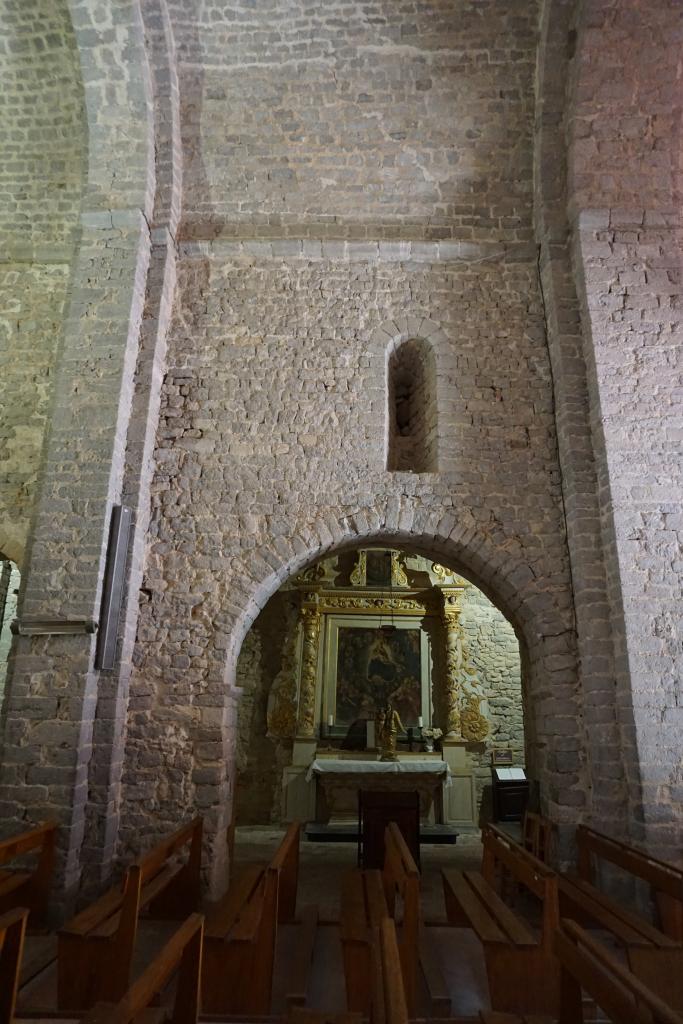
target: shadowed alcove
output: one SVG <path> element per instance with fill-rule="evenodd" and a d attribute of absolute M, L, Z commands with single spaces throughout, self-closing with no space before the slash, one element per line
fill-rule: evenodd
<path fill-rule="evenodd" d="M 491 752 L 495 748 L 508 748 L 515 764 L 525 763 L 524 720 L 519 643 L 513 627 L 482 591 L 454 571 L 401 548 L 359 548 L 320 561 L 288 581 L 272 596 L 246 635 L 237 664 L 237 683 L 241 691 L 237 735 L 237 823 L 253 825 L 280 824 L 301 813 L 292 794 L 298 785 L 301 797 L 307 765 L 301 765 L 301 737 L 306 734 L 310 757 L 329 756 L 344 748 L 365 748 L 362 757 L 374 757 L 366 740 L 368 722 L 371 734 L 378 709 L 390 700 L 400 715 L 399 755 L 418 755 L 425 747 L 430 729 L 437 733 L 435 755 L 440 756 L 457 732 L 460 755 L 458 810 L 450 814 L 455 826 L 473 829 L 490 815 Z M 309 818 L 321 815 L 319 795 L 307 794 Z"/>

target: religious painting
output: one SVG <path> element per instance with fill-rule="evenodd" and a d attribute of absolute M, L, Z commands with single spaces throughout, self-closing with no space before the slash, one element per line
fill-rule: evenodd
<path fill-rule="evenodd" d="M 366 554 L 366 585 L 378 587 L 391 587 L 391 550 L 379 550 L 369 549 Z"/>
<path fill-rule="evenodd" d="M 406 728 L 417 727 L 423 706 L 423 650 L 422 631 L 417 625 L 413 628 L 398 628 L 388 631 L 363 625 L 339 625 L 337 635 L 337 656 L 334 719 L 337 726 L 348 725 L 359 718 L 373 719 L 377 710 L 391 701 Z"/>

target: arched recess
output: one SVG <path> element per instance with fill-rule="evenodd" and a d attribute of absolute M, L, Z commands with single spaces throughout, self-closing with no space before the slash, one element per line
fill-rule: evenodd
<path fill-rule="evenodd" d="M 446 756 L 458 771 L 444 803 L 444 824 L 468 830 L 491 818 L 491 750 L 503 746 L 510 750 L 516 765 L 526 764 L 520 642 L 508 620 L 478 588 L 449 568 L 408 550 L 364 545 L 318 561 L 276 590 L 246 635 L 236 666 L 236 678 L 242 694 L 238 707 L 236 738 L 236 825 L 273 825 L 299 818 L 315 787 L 300 766 L 301 736 L 315 736 L 318 747 L 365 749 L 367 737 L 361 722 L 371 720 L 391 700 L 408 739 L 401 739 L 400 751 L 421 749 L 423 728 L 436 728 L 458 739 L 458 747 L 445 745 Z M 303 655 L 312 645 L 313 661 Z"/>
<path fill-rule="evenodd" d="M 528 729 L 535 776 L 540 782 L 545 809 L 559 823 L 575 823 L 584 811 L 589 793 L 585 775 L 580 705 L 577 700 L 577 675 L 575 638 L 563 591 L 554 592 L 551 580 L 537 576 L 514 538 L 493 528 L 485 536 L 469 512 L 426 510 L 418 497 L 404 496 L 383 499 L 343 516 L 331 509 L 317 520 L 294 520 L 287 536 L 274 537 L 258 549 L 251 549 L 228 583 L 212 623 L 211 653 L 198 698 L 185 713 L 183 751 L 188 751 L 194 768 L 174 790 L 173 800 L 163 799 L 159 805 L 159 831 L 168 827 L 170 814 L 190 813 L 199 792 L 205 818 L 212 887 L 219 891 L 226 867 L 225 832 L 230 819 L 234 771 L 236 710 L 240 695 L 236 685 L 236 662 L 246 633 L 263 606 L 284 580 L 297 574 L 324 555 L 367 544 L 403 547 L 452 567 L 480 588 L 512 623 L 524 649 L 524 685 L 529 708 Z M 137 791 L 156 784 L 164 769 L 145 766 L 138 753 L 145 746 L 146 718 L 129 729 L 129 746 L 126 757 L 136 768 L 124 786 L 120 849 L 127 854 L 139 845 Z M 574 755 L 569 764 L 564 762 L 561 754 L 570 748 Z"/>
<path fill-rule="evenodd" d="M 417 472 L 436 472 L 438 468 L 438 411 L 436 391 L 436 361 L 430 342 L 422 337 L 391 343 L 387 350 L 387 450 L 386 463 L 388 471 Z"/>

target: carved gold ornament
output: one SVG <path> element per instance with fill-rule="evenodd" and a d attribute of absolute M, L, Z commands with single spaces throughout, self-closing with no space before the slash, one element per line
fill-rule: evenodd
<path fill-rule="evenodd" d="M 365 586 L 367 577 L 367 551 L 360 551 L 356 562 L 350 576 L 350 583 L 354 586 Z"/>
<path fill-rule="evenodd" d="M 297 728 L 298 735 L 305 737 L 311 737 L 315 735 L 315 699 L 317 672 L 318 646 L 321 621 L 320 611 L 315 607 L 303 607 L 301 613 L 301 619 L 303 626 L 302 665 Z"/>
<path fill-rule="evenodd" d="M 408 587 L 408 578 L 404 567 L 400 561 L 400 552 L 396 551 L 391 551 L 391 586 Z"/>
<path fill-rule="evenodd" d="M 461 712 L 461 725 L 463 738 L 471 742 L 481 742 L 486 738 L 489 733 L 489 724 L 486 718 L 481 714 L 480 705 L 480 701 L 476 696 L 471 696 L 466 699 Z"/>

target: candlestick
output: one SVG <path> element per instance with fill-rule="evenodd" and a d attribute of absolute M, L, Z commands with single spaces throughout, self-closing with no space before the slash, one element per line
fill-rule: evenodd
<path fill-rule="evenodd" d="M 421 728 L 423 727 L 423 718 L 422 716 L 418 716 L 418 727 Z"/>

